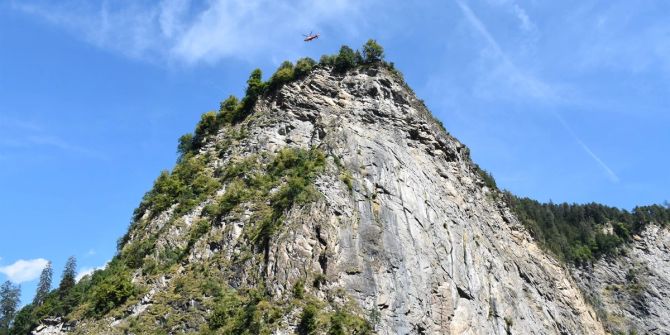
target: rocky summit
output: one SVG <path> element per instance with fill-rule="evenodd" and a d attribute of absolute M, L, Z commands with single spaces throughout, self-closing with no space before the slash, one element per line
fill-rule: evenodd
<path fill-rule="evenodd" d="M 77 285 L 84 298 L 62 319 L 38 326 L 36 334 L 294 334 L 603 334 L 614 330 L 628 332 L 630 324 L 647 333 L 668 334 L 668 231 L 657 227 L 631 246 L 626 257 L 595 262 L 591 268 L 576 270 L 555 259 L 538 244 L 470 157 L 468 148 L 446 132 L 393 68 L 379 62 L 340 71 L 322 64 L 297 79 L 275 85 L 253 99 L 239 100 L 232 98 L 223 103 L 220 112 L 205 114 L 194 135 L 181 138 L 181 156 L 172 172 L 163 172 L 138 209 L 127 234 L 119 242 L 119 253 L 106 269 L 84 278 Z M 655 277 L 653 284 L 631 286 Z"/>

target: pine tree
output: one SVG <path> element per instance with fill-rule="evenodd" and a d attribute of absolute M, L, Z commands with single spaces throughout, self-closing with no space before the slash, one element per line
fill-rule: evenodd
<path fill-rule="evenodd" d="M 0 335 L 4 335 L 9 334 L 10 327 L 16 314 L 20 298 L 20 287 L 11 283 L 10 281 L 6 281 L 0 288 Z"/>
<path fill-rule="evenodd" d="M 71 288 L 75 285 L 76 281 L 75 282 L 76 270 L 76 259 L 74 256 L 70 256 L 67 261 L 63 272 L 59 286 L 59 293 L 61 298 L 66 296 L 69 292 Z"/>
<path fill-rule="evenodd" d="M 43 304 L 46 297 L 51 290 L 52 278 L 53 272 L 51 262 L 48 262 L 46 266 L 42 271 L 40 277 L 39 283 L 37 289 L 33 302 L 33 306 L 39 306 Z"/>

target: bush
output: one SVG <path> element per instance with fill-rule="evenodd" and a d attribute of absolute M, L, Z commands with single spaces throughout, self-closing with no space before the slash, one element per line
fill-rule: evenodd
<path fill-rule="evenodd" d="M 218 131 L 219 125 L 217 121 L 217 116 L 215 112 L 208 112 L 201 115 L 201 119 L 197 125 L 195 131 L 192 141 L 193 145 L 199 147 L 203 144 L 205 137 L 214 134 Z"/>
<path fill-rule="evenodd" d="M 318 308 L 313 304 L 311 303 L 304 307 L 300 317 L 300 321 L 296 330 L 299 335 L 312 335 L 317 333 L 317 329 L 318 327 L 317 322 L 317 318 Z"/>
<path fill-rule="evenodd" d="M 182 157 L 193 150 L 193 135 L 190 133 L 183 135 L 179 138 L 177 151 L 181 159 L 181 157 Z"/>
<path fill-rule="evenodd" d="M 334 66 L 337 71 L 343 72 L 356 66 L 357 64 L 356 55 L 354 51 L 349 46 L 343 45 L 340 50 L 337 56 L 336 55 Z"/>
<path fill-rule="evenodd" d="M 265 299 L 267 298 L 255 291 L 250 291 L 244 295 L 239 294 L 233 290 L 226 290 L 219 299 L 213 313 L 208 322 L 210 328 L 218 331 L 217 334 L 270 334 L 276 322 L 279 321 L 282 315 L 281 311 Z"/>
<path fill-rule="evenodd" d="M 384 51 L 382 46 L 378 44 L 375 40 L 370 39 L 363 45 L 363 53 L 364 61 L 367 63 L 382 61 L 384 58 Z"/>
<path fill-rule="evenodd" d="M 293 64 L 289 61 L 284 61 L 270 79 L 268 86 L 269 90 L 274 90 L 291 81 L 294 79 L 294 71 Z"/>
<path fill-rule="evenodd" d="M 96 316 L 101 316 L 111 310 L 123 304 L 127 299 L 135 294 L 136 290 L 131 281 L 130 273 L 125 268 L 111 268 L 111 267 L 98 273 L 101 278 L 92 279 L 99 282 L 93 284 L 90 294 L 89 300 L 91 301 L 92 307 L 91 313 Z"/>
<path fill-rule="evenodd" d="M 312 58 L 306 57 L 307 58 L 302 58 L 297 61 L 294 71 L 295 78 L 301 78 L 309 74 L 312 70 L 316 63 Z"/>
<path fill-rule="evenodd" d="M 327 334 L 330 335 L 338 335 L 361 334 L 372 334 L 372 330 L 368 322 L 362 318 L 347 312 L 339 308 L 331 318 L 331 324 Z"/>
<path fill-rule="evenodd" d="M 305 290 L 304 286 L 304 282 L 303 280 L 299 280 L 294 284 L 293 291 L 293 296 L 297 299 L 303 299 L 304 297 Z"/>
<path fill-rule="evenodd" d="M 219 113 L 218 117 L 221 124 L 229 124 L 233 122 L 236 118 L 237 113 L 238 113 L 241 106 L 239 101 L 234 95 L 230 95 L 227 99 L 220 103 Z"/>
<path fill-rule="evenodd" d="M 322 55 L 319 61 L 319 64 L 327 66 L 334 66 L 337 56 L 335 55 Z"/>

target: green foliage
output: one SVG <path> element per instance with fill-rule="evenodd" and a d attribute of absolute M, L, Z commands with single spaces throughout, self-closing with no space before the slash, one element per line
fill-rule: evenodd
<path fill-rule="evenodd" d="M 353 190 L 353 177 L 350 171 L 345 171 L 340 174 L 340 180 L 345 183 L 345 184 L 350 192 L 351 191 Z"/>
<path fill-rule="evenodd" d="M 99 317 L 111 310 L 125 303 L 127 299 L 134 295 L 137 291 L 131 281 L 131 277 L 130 273 L 126 268 L 120 266 L 114 268 L 110 267 L 94 274 L 92 279 L 93 284 L 88 293 L 87 300 L 91 302 L 91 313 L 95 316 Z"/>
<path fill-rule="evenodd" d="M 33 315 L 33 309 L 34 309 L 32 304 L 28 304 L 19 311 L 14 318 L 13 324 L 11 330 L 9 334 L 21 335 L 30 334 L 33 329 L 38 325 L 37 321 Z"/>
<path fill-rule="evenodd" d="M 53 274 L 51 262 L 49 261 L 41 273 L 40 278 L 33 301 L 33 304 L 37 306 L 41 305 L 43 303 L 51 289 L 52 277 Z"/>
<path fill-rule="evenodd" d="M 496 182 L 494 178 L 489 172 L 485 170 L 480 168 L 479 165 L 475 164 L 475 169 L 478 174 L 482 179 L 484 181 L 484 185 L 488 187 L 490 190 L 494 191 L 498 190 Z"/>
<path fill-rule="evenodd" d="M 336 57 L 338 56 L 334 55 L 322 55 L 320 58 L 319 63 L 320 65 L 329 66 L 333 66 L 335 65 Z"/>
<path fill-rule="evenodd" d="M 295 78 L 300 78 L 304 77 L 310 73 L 316 64 L 316 62 L 312 59 L 308 57 L 307 57 L 299 59 L 296 63 L 296 65 L 294 71 Z"/>
<path fill-rule="evenodd" d="M 154 187 L 144 197 L 140 205 L 135 211 L 134 220 L 138 221 L 147 210 L 151 210 L 152 217 L 168 209 L 173 205 L 177 203 L 178 205 L 175 210 L 175 215 L 184 214 L 192 209 L 214 192 L 221 187 L 219 182 L 210 176 L 206 169 L 205 157 L 188 155 L 180 160 L 173 172 L 163 171 L 154 184 Z"/>
<path fill-rule="evenodd" d="M 240 102 L 238 98 L 233 95 L 230 95 L 227 99 L 220 103 L 220 107 L 219 112 L 222 113 L 231 113 L 235 111 L 239 106 Z"/>
<path fill-rule="evenodd" d="M 131 244 L 125 246 L 121 251 L 119 255 L 119 259 L 130 268 L 139 268 L 143 266 L 144 258 L 154 250 L 156 239 L 155 237 L 148 237 L 150 238 L 139 239 L 135 241 Z"/>
<path fill-rule="evenodd" d="M 293 291 L 293 296 L 297 299 L 303 299 L 304 297 L 305 291 L 304 284 L 304 280 L 299 280 L 294 284 Z"/>
<path fill-rule="evenodd" d="M 17 311 L 20 299 L 20 287 L 11 283 L 10 281 L 5 281 L 0 287 L 0 334 L 9 334 L 9 331 Z"/>
<path fill-rule="evenodd" d="M 203 146 L 204 139 L 208 136 L 216 134 L 216 133 L 219 128 L 219 120 L 217 120 L 217 115 L 214 111 L 210 111 L 201 115 L 201 118 L 196 127 L 194 135 L 192 139 L 192 143 L 197 147 Z"/>
<path fill-rule="evenodd" d="M 561 204 L 547 203 L 543 204 L 528 198 L 519 198 L 508 192 L 504 192 L 503 197 L 532 235 L 541 245 L 566 262 L 578 265 L 587 263 L 605 255 L 614 255 L 618 253 L 621 246 L 631 239 L 632 235 L 640 232 L 648 224 L 652 222 L 665 227 L 670 221 L 670 210 L 658 205 L 637 207 L 631 212 L 594 203 L 581 205 L 565 203 Z"/>
<path fill-rule="evenodd" d="M 256 69 L 252 71 L 252 72 L 247 82 L 246 96 L 254 99 L 261 95 L 266 86 L 262 79 L 262 73 L 260 69 Z"/>
<path fill-rule="evenodd" d="M 318 310 L 316 306 L 312 303 L 308 303 L 303 309 L 300 317 L 300 321 L 297 328 L 297 333 L 300 335 L 312 335 L 317 334 L 318 327 L 317 320 L 317 316 Z"/>
<path fill-rule="evenodd" d="M 260 248 L 265 248 L 281 223 L 282 214 L 295 204 L 303 204 L 314 200 L 317 194 L 312 184 L 318 173 L 322 171 L 325 165 L 325 155 L 318 150 L 286 149 L 279 151 L 271 162 L 263 167 L 257 162 L 247 159 L 229 164 L 227 168 L 218 173 L 222 181 L 229 181 L 225 192 L 215 203 L 208 206 L 203 210 L 205 214 L 212 217 L 219 217 L 229 213 L 240 204 L 247 202 L 254 202 L 256 207 L 254 220 L 255 226 L 249 233 L 251 238 Z M 268 198 L 270 205 L 266 205 Z"/>
<path fill-rule="evenodd" d="M 71 288 L 75 285 L 76 281 L 75 282 L 76 270 L 76 259 L 74 256 L 68 257 L 61 279 L 58 290 L 61 297 L 65 297 L 69 292 Z"/>
<path fill-rule="evenodd" d="M 229 124 L 233 122 L 237 118 L 237 114 L 241 108 L 241 102 L 235 96 L 231 95 L 226 99 L 222 103 L 221 101 L 218 118 L 222 124 Z"/>
<path fill-rule="evenodd" d="M 189 133 L 181 136 L 178 140 L 178 146 L 177 151 L 180 157 L 181 157 L 192 151 L 194 148 L 193 138 L 194 138 L 193 134 Z"/>
<path fill-rule="evenodd" d="M 330 323 L 330 327 L 327 334 L 330 335 L 339 335 L 362 334 L 372 334 L 372 330 L 368 322 L 364 319 L 341 309 L 339 309 L 331 316 Z"/>
<path fill-rule="evenodd" d="M 270 79 L 267 85 L 269 90 L 274 90 L 291 81 L 295 78 L 294 69 L 293 64 L 289 61 L 284 61 Z"/>
<path fill-rule="evenodd" d="M 211 329 L 217 330 L 217 334 L 239 334 L 243 335 L 260 334 L 271 334 L 277 323 L 281 319 L 282 311 L 268 301 L 266 297 L 256 291 L 243 292 L 246 294 L 241 294 L 234 290 L 226 290 L 219 299 L 212 315 L 209 320 L 208 324 Z"/>
<path fill-rule="evenodd" d="M 381 61 L 384 59 L 384 51 L 382 46 L 378 44 L 375 40 L 369 39 L 363 46 L 363 55 L 365 63 L 371 63 Z"/>
<path fill-rule="evenodd" d="M 201 219 L 194 223 L 189 233 L 189 237 L 187 250 L 190 250 L 195 243 L 211 229 L 211 223 L 205 219 Z"/>
<path fill-rule="evenodd" d="M 356 53 L 349 46 L 342 45 L 339 52 L 335 59 L 334 66 L 336 71 L 342 72 L 354 68 L 357 64 L 357 60 Z"/>

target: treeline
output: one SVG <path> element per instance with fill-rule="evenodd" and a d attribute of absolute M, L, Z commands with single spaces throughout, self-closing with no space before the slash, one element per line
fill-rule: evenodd
<path fill-rule="evenodd" d="M 40 278 L 33 301 L 19 311 L 21 287 L 7 280 L 0 288 L 0 334 L 29 334 L 36 319 L 38 315 L 45 316 L 51 313 L 54 309 L 54 297 L 67 297 L 70 290 L 75 284 L 76 260 L 72 257 L 68 259 L 64 269 L 58 289 L 51 291 L 53 271 L 51 263 L 49 261 L 41 273 Z M 63 304 L 58 304 L 60 309 Z"/>
<path fill-rule="evenodd" d="M 298 59 L 295 64 L 289 61 L 284 61 L 267 81 L 262 80 L 262 71 L 258 69 L 253 70 L 247 82 L 247 87 L 245 91 L 245 96 L 241 99 L 231 95 L 220 104 L 218 113 L 213 111 L 202 114 L 201 119 L 196 127 L 195 132 L 184 135 L 179 139 L 178 152 L 182 157 L 185 153 L 197 151 L 204 145 L 206 136 L 215 134 L 221 126 L 228 124 L 235 124 L 246 118 L 249 114 L 258 98 L 262 95 L 272 93 L 282 86 L 295 80 L 303 78 L 318 66 L 330 68 L 334 71 L 342 73 L 358 66 L 364 66 L 374 64 L 382 64 L 395 73 L 401 76 L 392 63 L 384 63 L 384 48 L 371 38 L 362 46 L 362 51 L 355 50 L 343 44 L 337 54 L 329 55 L 323 55 L 318 62 L 308 57 Z"/>
<path fill-rule="evenodd" d="M 648 225 L 653 223 L 665 227 L 670 223 L 670 207 L 661 205 L 639 206 L 630 211 L 595 203 L 585 204 L 567 204 L 541 203 L 533 199 L 518 197 L 505 190 L 502 194 L 504 199 L 531 234 L 541 245 L 566 262 L 578 265 L 586 264 L 604 255 L 615 255 L 621 252 L 623 244 L 631 241 L 634 235 L 639 233 Z"/>
<path fill-rule="evenodd" d="M 106 268 L 85 276 L 78 281 L 76 279 L 76 261 L 75 257 L 70 257 L 66 263 L 58 287 L 52 289 L 53 270 L 50 261 L 42 271 L 33 301 L 19 310 L 20 296 L 20 287 L 8 281 L 4 283 L 0 289 L 0 335 L 23 335 L 28 334 L 45 319 L 61 317 L 62 321 L 66 321 L 66 316 L 84 304 L 84 308 L 80 310 L 84 316 L 99 316 L 116 306 L 122 304 L 130 297 L 136 295 L 138 291 L 131 282 L 130 272 L 121 264 L 115 260 L 109 263 Z"/>

